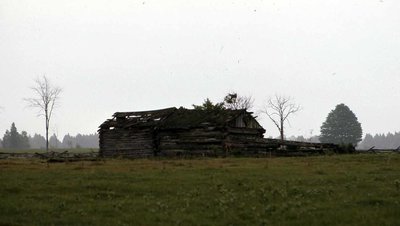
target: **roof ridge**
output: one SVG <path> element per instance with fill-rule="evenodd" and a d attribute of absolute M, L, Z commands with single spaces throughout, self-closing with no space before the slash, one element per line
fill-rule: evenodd
<path fill-rule="evenodd" d="M 121 117 L 132 115 L 148 114 L 165 112 L 172 111 L 174 111 L 178 109 L 175 107 L 172 107 L 168 108 L 155 110 L 143 111 L 139 111 L 121 112 L 116 112 L 113 114 L 113 118 L 114 117 L 122 116 Z"/>

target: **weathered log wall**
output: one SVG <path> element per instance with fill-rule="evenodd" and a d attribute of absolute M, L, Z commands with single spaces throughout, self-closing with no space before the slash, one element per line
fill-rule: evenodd
<path fill-rule="evenodd" d="M 182 155 L 216 155 L 223 150 L 222 144 L 225 137 L 224 132 L 220 128 L 212 127 L 206 127 L 204 128 L 197 128 L 173 130 L 162 130 L 158 132 L 159 143 L 158 150 L 160 154 L 165 156 Z"/>
<path fill-rule="evenodd" d="M 100 135 L 100 156 L 109 157 L 121 156 L 128 157 L 147 157 L 156 155 L 167 156 L 187 155 L 202 156 L 250 155 L 265 152 L 279 146 L 277 143 L 266 142 L 262 137 L 262 130 L 251 128 L 236 128 L 204 127 L 198 128 L 174 129 L 167 129 L 155 130 L 148 128 L 133 128 L 129 129 L 119 128 L 101 130 Z"/>
<path fill-rule="evenodd" d="M 158 146 L 160 154 L 168 156 L 184 154 L 191 155 L 228 155 L 239 151 L 244 152 L 255 153 L 259 151 L 265 151 L 270 145 L 262 141 L 262 133 L 259 129 L 247 128 L 230 128 L 208 127 L 204 128 L 194 128 L 183 130 L 171 130 L 159 131 L 159 146 Z"/>
<path fill-rule="evenodd" d="M 147 128 L 137 128 L 125 129 L 121 128 L 108 130 L 102 130 L 100 134 L 100 156 L 107 157 L 123 156 L 124 157 L 136 158 L 156 156 L 177 156 L 181 155 L 190 156 L 224 156 L 231 155 L 250 156 L 267 154 L 272 152 L 276 154 L 286 154 L 290 155 L 296 151 L 302 154 L 313 153 L 322 153 L 325 151 L 337 151 L 339 146 L 332 144 L 324 144 L 288 141 L 284 141 L 273 139 L 266 139 L 261 137 L 262 133 L 256 129 L 244 128 L 230 128 L 208 127 L 196 128 L 155 130 Z"/>
<path fill-rule="evenodd" d="M 130 129 L 118 128 L 108 130 L 101 130 L 100 135 L 100 156 L 109 157 L 119 156 L 130 157 L 144 157 L 153 156 L 156 148 L 154 138 L 154 133 L 152 129 L 146 128 L 141 129 L 139 128 Z"/>

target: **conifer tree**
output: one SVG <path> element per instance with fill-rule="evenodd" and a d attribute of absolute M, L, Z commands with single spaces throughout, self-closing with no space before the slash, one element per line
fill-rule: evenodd
<path fill-rule="evenodd" d="M 29 142 L 28 135 L 27 137 L 27 132 L 23 131 L 22 131 L 21 135 L 20 133 L 18 133 L 15 123 L 12 123 L 10 130 L 11 131 L 7 130 L 3 138 L 3 146 L 4 148 L 17 149 L 25 149 L 30 147 Z"/>
<path fill-rule="evenodd" d="M 358 142 L 360 142 L 362 138 L 362 130 L 361 125 L 358 120 L 355 114 L 351 111 L 349 107 L 344 104 L 338 104 L 336 108 L 329 113 L 326 120 L 321 127 L 321 132 L 320 141 L 326 143 L 331 143 L 348 145 L 349 144 L 356 146 Z"/>

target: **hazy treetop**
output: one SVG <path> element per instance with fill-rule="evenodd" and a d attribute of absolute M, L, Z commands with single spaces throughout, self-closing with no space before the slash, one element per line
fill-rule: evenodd
<path fill-rule="evenodd" d="M 64 90 L 59 109 L 55 112 L 53 126 L 49 133 L 59 133 L 60 137 L 67 133 L 93 133 L 103 121 L 117 111 L 135 111 L 184 106 L 189 108 L 194 104 L 201 104 L 206 97 L 215 102 L 222 101 L 225 95 L 232 90 L 255 99 L 255 109 L 260 108 L 270 95 L 281 94 L 293 97 L 304 109 L 291 120 L 291 127 L 287 128 L 287 135 L 316 135 L 327 114 L 339 103 L 345 103 L 355 112 L 366 133 L 382 133 L 398 131 L 400 123 L 399 63 L 400 53 L 400 1 L 388 0 L 304 0 L 254 1 L 250 0 L 234 1 L 216 0 L 130 1 L 65 0 L 57 1 L 46 0 L 28 1 L 1 0 L 0 5 L 0 53 L 1 95 L 0 130 L 1 135 L 13 122 L 30 134 L 43 133 L 42 121 L 30 110 L 26 108 L 22 98 L 30 96 L 34 79 L 43 74 Z M 273 126 L 265 117 L 260 116 L 261 123 L 267 131 L 266 135 L 277 136 Z"/>

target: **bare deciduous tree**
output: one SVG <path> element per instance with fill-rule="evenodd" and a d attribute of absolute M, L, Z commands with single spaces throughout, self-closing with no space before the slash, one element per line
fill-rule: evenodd
<path fill-rule="evenodd" d="M 237 110 L 243 109 L 248 110 L 252 108 L 253 108 L 254 100 L 251 96 L 240 96 L 235 92 L 230 92 L 224 99 L 224 107 L 228 109 Z"/>
<path fill-rule="evenodd" d="M 265 107 L 265 110 L 263 111 L 275 125 L 278 129 L 280 133 L 280 137 L 283 142 L 284 139 L 284 125 L 286 121 L 288 121 L 289 116 L 299 111 L 301 108 L 300 106 L 292 102 L 292 98 L 278 95 L 274 95 L 276 96 L 273 98 L 269 98 Z"/>
<path fill-rule="evenodd" d="M 59 98 L 60 92 L 61 94 L 62 89 L 56 86 L 53 86 L 45 75 L 41 78 L 37 78 L 35 81 L 35 86 L 31 87 L 34 92 L 35 98 L 25 98 L 24 100 L 29 103 L 29 107 L 38 108 L 39 110 L 39 116 L 45 116 L 46 140 L 46 150 L 48 153 L 49 144 L 48 133 L 50 122 L 54 108 L 57 106 Z"/>

